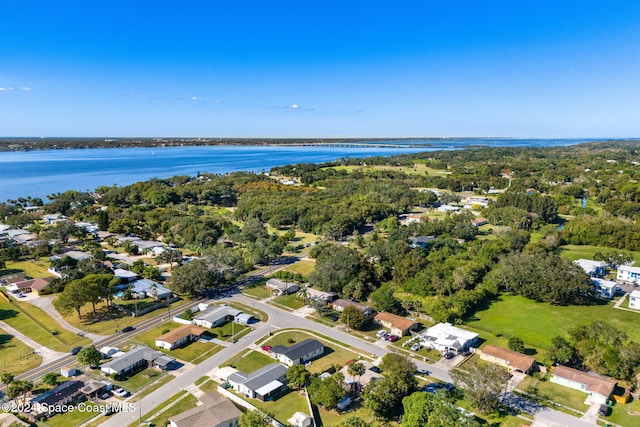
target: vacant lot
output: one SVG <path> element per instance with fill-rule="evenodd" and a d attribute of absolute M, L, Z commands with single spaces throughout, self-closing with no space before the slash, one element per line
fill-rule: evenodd
<path fill-rule="evenodd" d="M 273 299 L 272 302 L 275 304 L 283 306 L 291 309 L 296 310 L 305 306 L 305 303 L 296 293 L 288 295 L 284 295 Z"/>
<path fill-rule="evenodd" d="M 286 267 L 284 270 L 290 272 L 294 273 L 298 273 L 306 277 L 315 269 L 315 260 L 301 260 Z"/>
<path fill-rule="evenodd" d="M 246 373 L 250 373 L 272 363 L 278 362 L 276 360 L 264 354 L 257 351 L 250 351 L 249 353 L 245 353 L 234 359 L 225 362 L 224 366 L 233 366 L 237 369 L 241 371 Z"/>
<path fill-rule="evenodd" d="M 37 260 L 21 261 L 6 261 L 6 270 L 11 271 L 16 271 L 14 270 L 22 271 L 28 276 L 32 278 L 51 277 L 56 277 L 47 270 L 50 264 L 48 258 L 42 258 Z M 0 271 L 0 275 L 3 274 L 1 269 Z"/>
<path fill-rule="evenodd" d="M 28 371 L 37 367 L 41 364 L 42 360 L 41 356 L 33 354 L 33 350 L 21 341 L 12 335 L 7 334 L 5 331 L 0 329 L 0 373 L 10 373 L 17 375 Z"/>
<path fill-rule="evenodd" d="M 640 319 L 640 313 L 634 313 L 613 308 L 613 302 L 602 302 L 597 305 L 585 306 L 557 306 L 533 301 L 520 296 L 502 296 L 499 301 L 494 302 L 486 309 L 478 311 L 466 324 L 469 328 L 480 333 L 481 337 L 491 342 L 491 338 L 487 337 L 487 333 L 504 339 L 511 337 L 520 337 L 528 347 L 533 347 L 539 350 L 546 350 L 550 345 L 551 339 L 556 336 L 567 336 L 570 329 L 579 325 L 589 324 L 595 320 L 604 320 L 611 324 L 618 329 L 625 332 L 632 341 L 640 342 L 640 330 L 635 326 Z"/>
<path fill-rule="evenodd" d="M 605 253 L 615 251 L 620 251 L 631 254 L 634 257 L 635 265 L 640 264 L 640 252 L 636 252 L 605 247 L 600 246 L 580 245 L 565 245 L 560 247 L 561 255 L 562 256 L 571 260 L 576 260 L 581 258 L 588 259 L 593 259 L 594 254 L 597 252 Z"/>

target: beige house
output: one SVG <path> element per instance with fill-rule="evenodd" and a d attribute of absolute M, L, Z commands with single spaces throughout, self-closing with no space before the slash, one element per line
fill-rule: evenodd
<path fill-rule="evenodd" d="M 411 330 L 415 329 L 417 325 L 415 321 L 406 318 L 401 316 L 386 312 L 382 312 L 375 315 L 374 319 L 381 325 L 385 328 L 389 329 L 390 333 L 395 335 L 400 336 L 408 335 Z"/>
<path fill-rule="evenodd" d="M 202 404 L 177 415 L 173 416 L 168 420 L 171 427 L 238 427 L 238 420 L 242 413 L 231 401 L 216 393 L 210 393 L 200 397 Z"/>
<path fill-rule="evenodd" d="M 553 371 L 550 381 L 573 389 L 587 393 L 593 402 L 600 403 L 606 403 L 613 392 L 617 383 L 616 381 L 608 377 L 591 372 L 586 372 L 560 365 L 557 365 Z"/>
<path fill-rule="evenodd" d="M 198 326 L 189 324 L 185 324 L 156 338 L 155 343 L 157 347 L 171 350 L 181 346 L 187 343 L 198 339 L 206 332 L 205 328 Z"/>
<path fill-rule="evenodd" d="M 537 362 L 533 357 L 508 349 L 503 348 L 493 345 L 487 345 L 481 350 L 477 350 L 476 352 L 480 357 L 483 360 L 503 366 L 507 368 L 511 371 L 517 371 L 529 374 L 536 370 L 537 370 Z"/>

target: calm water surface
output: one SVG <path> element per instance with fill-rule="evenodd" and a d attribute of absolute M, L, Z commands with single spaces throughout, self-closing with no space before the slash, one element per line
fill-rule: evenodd
<path fill-rule="evenodd" d="M 122 186 L 156 177 L 165 178 L 177 175 L 195 175 L 199 172 L 222 173 L 237 171 L 266 171 L 275 166 L 305 162 L 324 162 L 346 157 L 388 156 L 396 154 L 406 154 L 424 151 L 463 149 L 473 146 L 520 146 L 537 147 L 568 145 L 588 141 L 584 139 L 543 140 L 537 139 L 445 139 L 441 140 L 386 141 L 385 144 L 398 145 L 420 144 L 420 147 L 330 147 L 226 146 L 143 148 L 84 149 L 15 152 L 0 152 L 0 201 L 30 196 L 45 199 L 47 195 L 72 189 L 86 191 L 105 185 L 114 185 Z"/>

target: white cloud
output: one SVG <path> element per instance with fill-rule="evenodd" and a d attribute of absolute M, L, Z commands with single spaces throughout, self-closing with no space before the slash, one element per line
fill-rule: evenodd
<path fill-rule="evenodd" d="M 30 91 L 33 89 L 29 87 L 20 87 L 20 90 L 26 91 Z"/>
<path fill-rule="evenodd" d="M 193 96 L 189 99 L 196 101 L 203 100 L 203 98 L 195 96 Z"/>
<path fill-rule="evenodd" d="M 298 104 L 293 104 L 289 107 L 292 109 L 298 109 L 300 108 Z"/>
<path fill-rule="evenodd" d="M 12 91 L 15 89 L 12 87 L 0 87 L 0 92 L 5 91 Z"/>

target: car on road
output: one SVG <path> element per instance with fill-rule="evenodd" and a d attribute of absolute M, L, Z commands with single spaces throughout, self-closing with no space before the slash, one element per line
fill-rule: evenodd
<path fill-rule="evenodd" d="M 126 397 L 130 396 L 130 393 L 126 390 L 122 388 L 118 388 L 114 390 L 113 389 L 113 394 L 119 397 Z"/>
<path fill-rule="evenodd" d="M 127 326 L 123 328 L 121 332 L 124 333 L 130 332 L 136 329 L 134 328 L 136 327 L 131 326 Z"/>
<path fill-rule="evenodd" d="M 82 347 L 78 346 L 79 347 L 74 347 L 70 352 L 70 354 L 75 355 L 77 355 L 82 349 Z"/>

